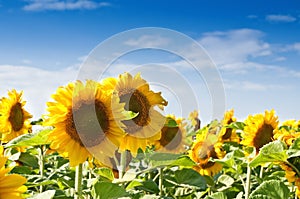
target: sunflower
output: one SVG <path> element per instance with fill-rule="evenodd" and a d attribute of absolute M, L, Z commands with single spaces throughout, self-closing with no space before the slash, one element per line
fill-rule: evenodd
<path fill-rule="evenodd" d="M 213 161 L 210 159 L 220 159 L 224 157 L 224 152 L 222 149 L 222 143 L 220 142 L 214 142 L 218 140 L 217 139 L 216 135 L 209 133 L 208 132 L 208 127 L 207 130 L 202 134 L 198 134 L 196 140 L 193 145 L 190 151 L 189 152 L 189 157 L 198 165 L 193 168 L 197 171 L 202 175 L 213 176 L 219 172 L 222 168 L 221 164 Z"/>
<path fill-rule="evenodd" d="M 300 122 L 295 120 L 288 120 L 284 122 L 283 122 L 281 126 L 281 127 L 275 129 L 274 132 L 274 136 L 273 136 L 275 140 L 281 140 L 287 144 L 287 146 L 293 145 L 292 144 L 296 138 L 300 137 L 300 133 L 299 129 L 300 125 Z"/>
<path fill-rule="evenodd" d="M 231 123 L 236 122 L 236 118 L 232 115 L 234 115 L 234 111 L 233 109 L 228 111 L 224 114 L 224 117 L 222 121 L 222 126 L 223 126 L 219 134 L 219 140 L 223 142 L 234 142 L 239 143 L 240 139 L 236 132 L 236 130 L 231 128 L 226 128 L 226 125 L 230 125 Z"/>
<path fill-rule="evenodd" d="M 161 137 L 155 144 L 155 148 L 157 151 L 166 152 L 181 153 L 185 151 L 187 145 L 186 140 L 186 132 L 185 127 L 186 123 L 183 123 L 182 118 L 177 118 L 173 115 L 167 115 L 167 122 L 169 118 L 175 121 L 177 125 L 176 127 L 172 127 L 164 126 L 161 130 Z"/>
<path fill-rule="evenodd" d="M 102 85 L 92 80 L 88 80 L 85 85 L 81 81 L 77 81 L 74 83 L 70 83 L 65 87 L 58 88 L 56 93 L 52 97 L 56 102 L 47 102 L 48 117 L 45 124 L 55 127 L 48 137 L 51 142 L 50 147 L 58 151 L 62 156 L 70 158 L 70 166 L 75 166 L 85 161 L 93 155 L 100 157 L 104 155 L 113 156 L 114 152 L 119 145 L 122 138 L 125 134 L 121 127 L 124 125 L 120 121 L 126 119 L 124 112 L 124 104 L 119 103 L 119 98 L 115 95 L 102 89 Z"/>
<path fill-rule="evenodd" d="M 27 182 L 26 178 L 20 175 L 16 174 L 8 174 L 8 172 L 13 168 L 5 168 L 5 164 L 7 160 L 7 158 L 3 156 L 3 146 L 0 146 L 0 198 L 19 199 L 23 198 L 22 195 L 25 191 L 26 193 L 27 188 L 24 184 Z"/>
<path fill-rule="evenodd" d="M 256 152 L 258 153 L 261 147 L 270 142 L 273 141 L 274 129 L 276 129 L 278 125 L 278 118 L 279 117 L 275 116 L 275 112 L 276 111 L 273 110 L 269 111 L 265 111 L 265 115 L 261 114 L 257 114 L 253 116 L 249 115 L 245 121 L 246 127 L 245 125 L 244 130 L 242 134 L 243 139 L 240 143 L 246 146 L 251 146 L 256 148 Z"/>
<path fill-rule="evenodd" d="M 160 92 L 156 93 L 150 90 L 149 85 L 144 79 L 142 79 L 139 73 L 134 77 L 128 73 L 125 73 L 120 75 L 118 79 L 110 78 L 103 80 L 104 87 L 107 89 L 109 88 L 113 91 L 118 94 L 121 102 L 125 103 L 125 110 L 133 112 L 139 114 L 131 120 L 122 121 L 125 126 L 126 136 L 122 140 L 120 147 L 121 152 L 122 151 L 128 150 L 135 155 L 140 147 L 144 151 L 147 146 L 155 143 L 155 141 L 159 140 L 161 136 L 161 129 L 165 122 L 165 117 L 155 108 L 159 107 L 162 111 L 163 107 L 167 105 L 167 101 L 162 97 Z"/>
<path fill-rule="evenodd" d="M 188 118 L 191 122 L 191 124 L 194 128 L 194 131 L 196 131 L 201 128 L 201 122 L 199 118 L 199 114 L 197 110 L 194 110 L 194 111 L 190 113 Z"/>
<path fill-rule="evenodd" d="M 280 166 L 285 172 L 285 176 L 289 183 L 294 183 L 296 187 L 296 194 L 299 199 L 300 197 L 300 178 L 293 169 L 294 168 L 292 168 L 286 164 L 285 163 L 281 163 Z"/>
<path fill-rule="evenodd" d="M 1 99 L 0 104 L 0 131 L 2 134 L 2 142 L 6 143 L 7 142 L 23 134 L 24 134 L 28 133 L 31 129 L 31 127 L 29 119 L 33 117 L 24 109 L 24 107 L 26 102 L 22 100 L 22 96 L 23 92 L 18 93 L 14 88 L 13 90 L 8 92 L 8 98 L 5 97 Z"/>

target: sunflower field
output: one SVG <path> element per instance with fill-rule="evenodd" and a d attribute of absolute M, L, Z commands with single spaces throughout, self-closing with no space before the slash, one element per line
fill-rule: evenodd
<path fill-rule="evenodd" d="M 300 198 L 300 120 L 279 121 L 274 110 L 267 110 L 263 113 L 250 114 L 243 122 L 234 116 L 234 110 L 226 111 L 222 120 L 214 120 L 207 124 L 201 124 L 197 110 L 191 113 L 188 118 L 179 118 L 174 115 L 164 115 L 163 110 L 168 104 L 162 93 L 151 90 L 149 83 L 138 74 L 134 75 L 125 73 L 116 78 L 111 77 L 98 81 L 89 80 L 85 82 L 77 81 L 58 88 L 47 104 L 46 114 L 36 121 L 32 120 L 33 116 L 26 110 L 26 104 L 22 97 L 24 92 L 13 89 L 0 98 L 0 131 L 1 135 L 0 158 L 0 199 L 39 198 L 45 199 L 56 198 L 96 199 L 131 198 L 135 199 L 160 198 L 192 199 L 196 198 L 215 199 L 289 199 Z"/>

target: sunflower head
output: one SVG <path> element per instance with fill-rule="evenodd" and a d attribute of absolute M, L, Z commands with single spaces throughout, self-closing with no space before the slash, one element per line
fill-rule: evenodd
<path fill-rule="evenodd" d="M 282 125 L 274 130 L 274 139 L 276 140 L 280 140 L 286 143 L 288 147 L 289 146 L 292 145 L 292 144 L 296 138 L 300 137 L 300 128 L 299 130 L 300 125 L 300 121 L 292 120 L 287 120 L 282 123 Z"/>
<path fill-rule="evenodd" d="M 197 165 L 197 166 L 193 168 L 198 171 L 201 175 L 213 176 L 219 172 L 222 168 L 222 165 L 211 160 L 214 159 L 220 159 L 224 157 L 224 152 L 222 149 L 222 143 L 220 142 L 216 142 L 217 138 L 215 134 L 210 134 L 207 127 L 207 129 L 206 133 L 198 134 L 196 140 L 193 145 L 190 151 L 189 152 L 189 156 Z"/>
<path fill-rule="evenodd" d="M 235 129 L 230 128 L 226 128 L 226 125 L 228 125 L 234 122 L 236 122 L 236 118 L 232 115 L 234 115 L 234 111 L 233 109 L 228 111 L 224 114 L 224 117 L 222 121 L 222 126 L 223 126 L 219 134 L 219 140 L 223 142 L 235 142 L 239 143 L 240 140 L 238 135 L 237 134 Z"/>
<path fill-rule="evenodd" d="M 191 122 L 192 126 L 194 127 L 194 131 L 196 131 L 201 128 L 201 122 L 199 118 L 199 112 L 196 110 L 195 110 L 189 114 L 188 118 Z"/>
<path fill-rule="evenodd" d="M 121 120 L 125 119 L 124 110 L 124 104 L 119 104 L 119 98 L 110 92 L 106 92 L 102 87 L 102 85 L 89 79 L 84 85 L 80 80 L 74 83 L 70 83 L 65 87 L 60 87 L 52 97 L 56 101 L 47 103 L 49 115 L 46 124 L 56 127 L 49 136 L 49 140 L 51 141 L 51 148 L 55 149 L 65 157 L 69 157 L 71 166 L 75 166 L 89 158 L 93 155 L 102 157 L 104 155 L 112 156 L 115 150 L 119 145 L 122 138 L 125 134 L 121 127 L 122 125 Z"/>
<path fill-rule="evenodd" d="M 265 114 L 257 114 L 253 116 L 249 115 L 245 121 L 246 127 L 245 125 L 244 130 L 242 134 L 243 139 L 240 143 L 246 146 L 251 146 L 256 148 L 256 152 L 258 153 L 261 147 L 270 142 L 273 141 L 274 130 L 277 128 L 278 124 L 278 118 L 279 117 L 275 116 L 275 112 L 276 111 L 273 110 L 269 111 L 265 111 Z"/>
<path fill-rule="evenodd" d="M 138 114 L 135 118 L 128 120 L 122 122 L 125 126 L 126 135 L 123 139 L 120 146 L 120 150 L 130 150 L 133 154 L 137 152 L 138 148 L 145 150 L 146 146 L 154 143 L 155 141 L 160 139 L 160 131 L 163 126 L 165 122 L 165 118 L 159 111 L 159 109 L 163 109 L 163 107 L 167 105 L 167 101 L 162 97 L 160 92 L 156 93 L 149 89 L 149 85 L 146 80 L 142 79 L 139 73 L 137 75 L 133 76 L 128 73 L 125 73 L 120 75 L 118 79 L 109 79 L 105 80 L 106 86 L 107 88 L 111 88 L 119 97 L 121 103 L 125 103 L 125 110 L 134 112 Z"/>
<path fill-rule="evenodd" d="M 177 125 L 173 127 L 165 126 L 161 129 L 161 138 L 155 143 L 155 147 L 157 151 L 170 152 L 180 153 L 185 151 L 185 147 L 187 146 L 186 139 L 186 132 L 185 127 L 186 123 L 183 123 L 182 118 L 177 118 L 173 115 L 167 115 L 167 118 L 169 118 L 175 121 Z"/>
<path fill-rule="evenodd" d="M 23 198 L 22 195 L 25 191 L 26 193 L 27 188 L 24 184 L 28 181 L 27 180 L 26 178 L 20 175 L 14 174 L 8 174 L 11 170 L 13 168 L 6 168 L 5 166 L 7 159 L 8 158 L 3 156 L 3 146 L 0 146 L 0 198 L 14 198 L 19 199 Z"/>
<path fill-rule="evenodd" d="M 3 142 L 7 142 L 20 135 L 28 133 L 31 129 L 30 120 L 32 117 L 24 108 L 26 102 L 22 100 L 22 96 L 23 92 L 18 93 L 14 88 L 13 90 L 8 92 L 8 96 L 7 98 L 5 97 L 1 99 L 0 104 L 0 131 L 2 134 L 2 140 Z"/>

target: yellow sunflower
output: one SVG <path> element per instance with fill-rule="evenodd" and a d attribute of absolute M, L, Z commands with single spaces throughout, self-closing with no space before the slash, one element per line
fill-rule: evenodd
<path fill-rule="evenodd" d="M 239 143 L 240 141 L 240 139 L 236 132 L 236 130 L 231 128 L 226 128 L 225 126 L 230 124 L 234 122 L 236 122 L 236 118 L 232 115 L 234 115 L 234 111 L 233 109 L 228 111 L 224 114 L 224 117 L 222 121 L 222 126 L 221 130 L 219 134 L 219 140 L 223 142 L 234 142 Z"/>
<path fill-rule="evenodd" d="M 31 128 L 30 122 L 29 119 L 33 117 L 24 109 L 24 107 L 26 102 L 22 100 L 22 96 L 23 92 L 18 93 L 14 88 L 13 90 L 8 92 L 8 98 L 5 97 L 1 99 L 0 106 L 0 133 L 2 133 L 2 142 L 6 143 L 7 142 L 23 134 L 25 134 L 29 132 Z"/>
<path fill-rule="evenodd" d="M 207 131 L 203 134 L 198 134 L 196 140 L 193 145 L 190 151 L 189 152 L 189 157 L 198 165 L 193 168 L 197 171 L 202 175 L 213 176 L 219 172 L 222 168 L 222 165 L 211 160 L 212 159 L 221 159 L 223 158 L 225 154 L 223 150 L 222 149 L 222 143 L 220 142 L 216 142 L 218 138 L 213 134 L 207 132 L 209 131 Z"/>
<path fill-rule="evenodd" d="M 191 122 L 192 126 L 194 127 L 194 131 L 196 131 L 201 128 L 201 122 L 199 118 L 199 114 L 197 110 L 194 110 L 194 111 L 190 113 L 188 118 Z"/>
<path fill-rule="evenodd" d="M 285 171 L 285 176 L 289 183 L 294 183 L 296 187 L 296 194 L 299 199 L 300 197 L 300 178 L 296 173 L 291 167 L 284 163 L 282 163 L 281 165 L 280 163 L 280 167 Z"/>
<path fill-rule="evenodd" d="M 256 152 L 258 153 L 261 147 L 270 142 L 273 141 L 274 129 L 276 129 L 278 125 L 278 118 L 279 117 L 275 116 L 275 112 L 276 111 L 273 110 L 269 111 L 265 111 L 265 115 L 261 114 L 257 114 L 253 116 L 249 115 L 245 121 L 246 127 L 245 125 L 244 130 L 242 134 L 243 139 L 240 143 L 246 146 L 251 146 L 256 148 Z"/>
<path fill-rule="evenodd" d="M 5 164 L 7 160 L 7 158 L 3 156 L 3 146 L 0 146 L 0 198 L 3 199 L 19 199 L 23 198 L 22 195 L 25 191 L 26 193 L 27 188 L 24 184 L 28 181 L 27 180 L 26 178 L 20 175 L 16 174 L 8 174 L 8 172 L 13 168 L 5 168 Z"/>
<path fill-rule="evenodd" d="M 159 140 L 161 136 L 160 130 L 164 125 L 165 121 L 165 117 L 156 109 L 157 107 L 161 109 L 167 105 L 167 101 L 162 97 L 160 92 L 156 93 L 150 90 L 149 85 L 144 79 L 142 79 L 139 73 L 134 77 L 128 73 L 125 73 L 120 75 L 117 79 L 112 78 L 108 78 L 103 81 L 104 86 L 107 90 L 109 88 L 115 92 L 119 97 L 121 102 L 125 103 L 125 110 L 134 112 L 139 114 L 136 117 L 130 120 L 122 121 L 125 126 L 126 136 L 122 140 L 120 147 L 120 151 L 130 150 L 132 154 L 136 154 L 139 148 L 145 150 L 147 146 L 155 143 L 155 141 Z"/>
<path fill-rule="evenodd" d="M 284 122 L 283 122 L 281 126 L 281 127 L 275 129 L 274 132 L 274 139 L 277 140 L 281 140 L 287 144 L 288 146 L 292 145 L 292 144 L 296 138 L 300 137 L 299 126 L 300 128 L 300 122 L 295 120 L 288 120 Z"/>
<path fill-rule="evenodd" d="M 81 81 L 77 81 L 74 83 L 70 83 L 65 87 L 58 88 L 56 93 L 52 97 L 56 102 L 47 102 L 48 117 L 45 124 L 55 127 L 49 136 L 51 143 L 50 147 L 58 151 L 62 156 L 70 158 L 70 166 L 75 166 L 85 161 L 93 155 L 100 157 L 104 155 L 113 156 L 116 149 L 119 145 L 122 138 L 125 134 L 121 127 L 124 125 L 120 121 L 126 119 L 124 112 L 124 104 L 119 103 L 119 98 L 110 92 L 106 92 L 102 87 L 102 85 L 89 79 L 84 85 Z"/>
<path fill-rule="evenodd" d="M 177 125 L 177 127 L 172 127 L 164 126 L 161 130 L 161 137 L 155 144 L 155 149 L 158 151 L 165 152 L 180 153 L 185 152 L 187 144 L 186 141 L 186 132 L 185 127 L 186 123 L 183 123 L 182 118 L 177 118 L 173 115 L 167 115 L 167 118 L 169 118 L 176 121 Z"/>

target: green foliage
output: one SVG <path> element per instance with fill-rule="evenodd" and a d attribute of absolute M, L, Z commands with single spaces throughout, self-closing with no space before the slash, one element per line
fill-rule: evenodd
<path fill-rule="evenodd" d="M 47 141 L 49 133 L 53 130 L 51 129 L 46 129 L 33 133 L 29 134 L 25 134 L 18 137 L 12 140 L 5 145 L 5 147 L 13 147 L 36 146 L 49 144 L 49 141 Z"/>
<path fill-rule="evenodd" d="M 93 187 L 91 193 L 92 197 L 95 199 L 117 199 L 123 197 L 129 196 L 125 189 L 120 186 L 119 185 L 108 182 L 97 182 Z"/>
<path fill-rule="evenodd" d="M 264 146 L 261 148 L 259 153 L 258 156 L 251 161 L 250 164 L 251 167 L 255 167 L 269 162 L 286 162 L 288 157 L 288 156 L 286 153 L 286 146 L 283 142 L 279 141 L 276 141 L 269 143 Z"/>
<path fill-rule="evenodd" d="M 266 181 L 264 182 L 253 191 L 250 196 L 249 199 L 256 199 L 260 198 L 267 199 L 285 199 L 289 198 L 290 192 L 288 188 L 284 183 L 277 180 L 269 180 L 271 181 Z"/>

